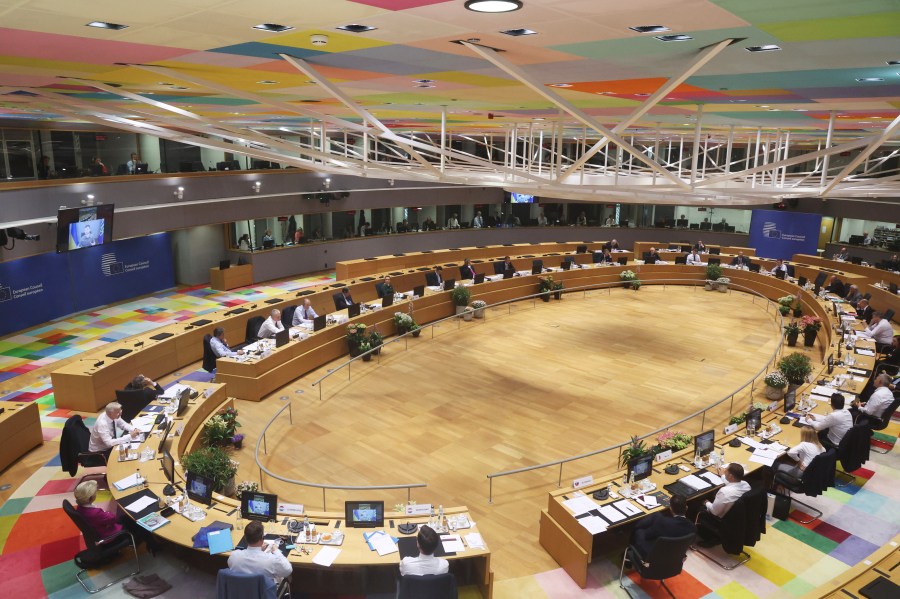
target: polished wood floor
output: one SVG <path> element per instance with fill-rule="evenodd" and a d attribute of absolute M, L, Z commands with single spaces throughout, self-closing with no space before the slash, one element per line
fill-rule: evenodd
<path fill-rule="evenodd" d="M 526 302 L 488 312 L 486 320 L 445 324 L 404 346 L 389 346 L 379 361 L 352 367 L 350 381 L 343 370 L 324 382 L 322 401 L 311 383 L 329 369 L 313 372 L 258 404 L 238 402 L 249 443 L 240 453 L 240 478 L 258 480 L 251 447 L 267 421 L 285 401 L 291 401 L 293 425 L 285 414 L 274 423 L 267 438 L 266 467 L 288 478 L 337 485 L 375 485 L 425 482 L 429 487 L 412 491 L 414 501 L 469 506 L 493 551 L 493 568 L 500 581 L 558 567 L 538 544 L 538 516 L 561 473 L 558 467 L 494 480 L 493 503 L 488 503 L 488 473 L 533 465 L 613 445 L 689 415 L 738 388 L 768 362 L 780 342 L 771 311 L 745 294 L 709 292 L 692 288 L 646 286 L 637 293 L 623 289 L 568 295 L 558 303 Z M 322 491 L 299 487 L 265 477 L 265 488 L 315 509 L 323 509 Z M 406 501 L 406 491 L 326 492 L 326 508 L 339 511 L 345 498 L 384 499 L 387 507 Z M 573 478 L 609 468 L 617 457 L 613 454 L 566 465 L 561 474 L 565 485 Z M 698 417 L 676 428 L 691 433 L 714 426 L 720 430 L 731 409 L 730 400 L 703 421 Z M 735 397 L 735 412 L 751 399 L 746 392 Z"/>

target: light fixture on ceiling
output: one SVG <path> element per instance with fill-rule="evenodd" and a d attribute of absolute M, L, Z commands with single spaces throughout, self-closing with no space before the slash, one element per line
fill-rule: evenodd
<path fill-rule="evenodd" d="M 877 77 L 864 77 L 860 78 L 856 78 L 857 83 L 858 82 L 883 82 L 885 78 Z"/>
<path fill-rule="evenodd" d="M 86 205 L 90 206 L 94 204 L 95 196 L 92 194 L 87 194 L 86 199 L 82 199 L 81 202 L 82 205 Z"/>
<path fill-rule="evenodd" d="M 251 186 L 251 190 L 255 193 L 259 194 L 261 187 L 261 181 L 257 181 Z"/>
<path fill-rule="evenodd" d="M 754 53 L 765 52 L 778 51 L 782 49 L 778 46 L 773 44 L 769 44 L 765 45 L 751 46 L 744 48 L 749 52 Z"/>
<path fill-rule="evenodd" d="M 807 109 L 800 108 L 796 108 L 792 110 L 796 112 L 806 112 L 809 110 Z"/>
<path fill-rule="evenodd" d="M 362 33 L 370 31 L 377 29 L 376 27 L 360 24 L 348 24 L 346 25 L 339 26 L 335 28 L 337 29 L 353 33 Z"/>
<path fill-rule="evenodd" d="M 636 26 L 627 28 L 638 33 L 659 33 L 663 32 L 670 31 L 670 28 L 660 25 L 646 25 L 642 26 Z"/>
<path fill-rule="evenodd" d="M 325 180 L 324 178 L 323 185 L 324 189 L 330 189 L 331 181 L 331 179 L 330 178 L 326 178 Z"/>
<path fill-rule="evenodd" d="M 262 80 L 257 82 L 257 84 L 266 85 L 273 85 L 279 83 L 278 81 L 270 80 Z"/>
<path fill-rule="evenodd" d="M 129 27 L 128 25 L 114 23 L 108 22 L 96 21 L 92 21 L 85 25 L 87 26 L 97 28 L 112 30 L 122 30 Z"/>
<path fill-rule="evenodd" d="M 431 79 L 416 79 L 418 80 L 413 80 L 414 83 L 421 84 L 430 84 L 435 83 L 435 80 Z"/>
<path fill-rule="evenodd" d="M 290 26 L 272 23 L 263 23 L 258 25 L 253 26 L 253 28 L 259 30 L 269 32 L 282 32 L 289 31 L 294 29 L 294 27 Z"/>
<path fill-rule="evenodd" d="M 894 66 L 900 65 L 900 60 L 889 60 L 885 62 L 887 65 Z"/>
<path fill-rule="evenodd" d="M 183 199 L 184 192 L 184 188 L 180 186 L 173 192 L 174 197 L 175 197 L 179 200 Z"/>
<path fill-rule="evenodd" d="M 692 37 L 684 34 L 672 34 L 674 35 L 669 35 L 653 36 L 658 40 L 664 42 L 689 41 L 693 39 Z"/>
<path fill-rule="evenodd" d="M 500 33 L 511 36 L 521 36 L 534 35 L 538 33 L 536 31 L 525 28 L 515 28 L 517 29 L 502 30 Z"/>
<path fill-rule="evenodd" d="M 503 13 L 515 11 L 521 9 L 524 4 L 519 0 L 467 0 L 465 4 L 465 8 L 471 11 L 485 13 Z"/>
<path fill-rule="evenodd" d="M 554 83 L 548 85 L 552 87 L 563 88 L 567 88 L 572 87 L 572 84 L 566 83 Z"/>
<path fill-rule="evenodd" d="M 728 101 L 731 103 L 743 103 L 749 101 L 746 99 L 733 99 Z"/>

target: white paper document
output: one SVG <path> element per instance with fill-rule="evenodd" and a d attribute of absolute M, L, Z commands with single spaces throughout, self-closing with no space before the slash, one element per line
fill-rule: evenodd
<path fill-rule="evenodd" d="M 570 499 L 563 502 L 563 505 L 573 511 L 576 516 L 586 513 L 599 508 L 598 504 L 588 497 L 584 495 Z"/>
<path fill-rule="evenodd" d="M 772 466 L 772 465 L 779 454 L 768 450 L 760 449 L 754 451 L 748 461 L 759 463 L 768 466 Z"/>
<path fill-rule="evenodd" d="M 149 433 L 152 429 L 155 423 L 155 416 L 144 416 L 133 418 L 131 423 L 133 427 L 137 429 L 142 433 Z"/>
<path fill-rule="evenodd" d="M 787 446 L 783 445 L 778 442 L 774 442 L 765 449 L 781 454 L 785 452 L 789 449 Z"/>
<path fill-rule="evenodd" d="M 741 442 L 745 444 L 754 449 L 765 447 L 765 445 L 749 437 L 740 437 Z"/>
<path fill-rule="evenodd" d="M 369 539 L 372 545 L 379 555 L 380 557 L 391 553 L 398 552 L 398 547 L 391 536 L 387 534 L 376 534 Z"/>
<path fill-rule="evenodd" d="M 608 520 L 614 523 L 626 519 L 626 516 L 616 509 L 610 505 L 606 505 L 599 508 L 600 514 Z"/>
<path fill-rule="evenodd" d="M 179 395 L 181 391 L 188 387 L 186 385 L 177 383 L 166 389 L 164 393 L 160 396 L 169 399 L 173 399 Z"/>
<path fill-rule="evenodd" d="M 452 553 L 450 552 L 456 553 L 465 551 L 465 547 L 459 534 L 452 534 L 450 535 L 440 535 L 441 543 L 445 552 Z"/>
<path fill-rule="evenodd" d="M 875 351 L 870 349 L 858 348 L 856 350 L 857 355 L 858 354 L 868 356 L 873 356 L 875 355 Z"/>
<path fill-rule="evenodd" d="M 118 481 L 113 483 L 116 489 L 121 491 L 129 488 L 134 486 L 138 484 L 138 477 L 137 473 L 136 473 L 122 479 Z"/>
<path fill-rule="evenodd" d="M 695 475 L 691 474 L 679 479 L 690 487 L 695 490 L 702 490 L 708 488 L 712 486 L 708 481 L 702 479 Z"/>
<path fill-rule="evenodd" d="M 469 533 L 464 536 L 465 543 L 470 547 L 468 548 L 486 550 L 486 546 L 482 537 L 479 533 Z"/>
<path fill-rule="evenodd" d="M 592 534 L 597 534 L 606 531 L 608 528 L 606 521 L 599 517 L 595 516 L 590 516 L 578 519 L 578 522 Z"/>
<path fill-rule="evenodd" d="M 147 507 L 153 504 L 157 503 L 158 500 L 148 496 L 145 496 L 138 499 L 125 507 L 125 509 L 131 512 L 135 513 L 139 513 Z"/>
<path fill-rule="evenodd" d="M 636 501 L 643 506 L 648 509 L 652 509 L 657 508 L 659 504 L 657 498 L 653 495 L 644 495 L 635 497 Z"/>
<path fill-rule="evenodd" d="M 723 478 L 712 472 L 708 472 L 698 475 L 711 483 L 716 486 L 725 484 L 725 480 Z"/>
<path fill-rule="evenodd" d="M 341 553 L 341 549 L 337 547 L 322 547 L 317 553 L 315 557 L 312 560 L 313 563 L 326 567 L 330 567 L 336 558 Z"/>
<path fill-rule="evenodd" d="M 631 516 L 642 513 L 640 509 L 628 500 L 621 500 L 613 504 L 614 506 L 627 516 Z"/>

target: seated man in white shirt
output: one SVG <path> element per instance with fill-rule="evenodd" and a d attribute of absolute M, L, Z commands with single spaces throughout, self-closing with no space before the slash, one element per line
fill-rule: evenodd
<path fill-rule="evenodd" d="M 311 306 L 311 300 L 307 298 L 308 299 L 304 299 L 303 304 L 296 309 L 293 315 L 292 322 L 292 326 L 296 327 L 303 325 L 310 326 L 313 324 L 313 320 L 319 316 L 317 314 Z"/>
<path fill-rule="evenodd" d="M 224 335 L 225 331 L 223 327 L 216 327 L 210 340 L 210 347 L 217 358 L 229 357 L 233 358 L 243 354 L 243 350 L 233 351 L 228 345 Z"/>
<path fill-rule="evenodd" d="M 419 555 L 415 557 L 406 557 L 401 560 L 399 568 L 402 576 L 416 576 L 434 574 L 446 574 L 449 570 L 449 564 L 446 559 L 438 558 L 433 555 L 439 543 L 439 537 L 433 529 L 426 525 L 421 525 L 417 537 L 417 544 L 419 551 Z"/>
<path fill-rule="evenodd" d="M 472 228 L 483 228 L 484 224 L 483 218 L 480 211 L 477 211 L 472 223 Z"/>
<path fill-rule="evenodd" d="M 247 548 L 242 550 L 238 549 L 232 552 L 228 559 L 228 566 L 233 572 L 249 574 L 263 574 L 272 580 L 275 585 L 279 585 L 283 579 L 289 578 L 292 573 L 292 567 L 290 563 L 278 548 L 277 543 L 271 543 L 264 549 L 264 526 L 259 522 L 253 521 L 248 523 L 244 531 L 244 536 L 247 543 Z"/>
<path fill-rule="evenodd" d="M 845 400 L 842 394 L 834 393 L 831 398 L 832 412 L 825 416 L 818 416 L 809 412 L 806 417 L 813 427 L 819 434 L 819 438 L 823 446 L 827 448 L 837 448 L 844 436 L 853 426 L 853 417 L 849 410 L 845 408 Z"/>
<path fill-rule="evenodd" d="M 455 213 L 448 219 L 447 226 L 448 229 L 459 229 L 460 225 L 457 214 Z"/>
<path fill-rule="evenodd" d="M 705 502 L 705 511 L 699 512 L 697 520 L 699 537 L 701 537 L 700 546 L 705 547 L 716 546 L 720 541 L 721 519 L 725 516 L 738 499 L 751 489 L 750 485 L 744 480 L 744 469 L 740 464 L 730 463 L 724 470 L 720 468 L 719 475 L 724 477 L 726 484 L 720 488 L 712 502 Z"/>
<path fill-rule="evenodd" d="M 259 339 L 265 339 L 274 338 L 277 333 L 284 330 L 284 326 L 281 320 L 281 312 L 277 309 L 273 309 L 271 312 L 270 317 L 265 320 L 261 326 L 257 335 Z"/>
<path fill-rule="evenodd" d="M 891 376 L 886 373 L 881 373 L 875 378 L 874 383 L 875 389 L 867 401 L 863 402 L 857 400 L 852 403 L 851 413 L 855 415 L 857 413 L 863 415 L 868 423 L 880 420 L 886 410 L 894 400 L 894 395 L 891 389 Z"/>
<path fill-rule="evenodd" d="M 783 259 L 777 259 L 774 267 L 772 268 L 771 272 L 774 276 L 778 271 L 784 272 L 786 277 L 788 272 L 788 268 L 784 263 Z"/>
<path fill-rule="evenodd" d="M 121 418 L 122 406 L 116 402 L 110 402 L 106 407 L 104 412 L 96 420 L 91 432 L 88 451 L 95 452 L 104 451 L 108 456 L 114 446 L 126 444 L 139 439 L 139 431 Z M 127 436 L 119 437 L 119 432 L 129 432 Z"/>
<path fill-rule="evenodd" d="M 882 346 L 887 346 L 891 344 L 894 334 L 892 327 L 889 321 L 883 318 L 883 312 L 877 311 L 873 311 L 871 321 L 864 331 L 859 333 L 860 337 L 872 339 L 878 344 Z"/>
<path fill-rule="evenodd" d="M 691 265 L 702 265 L 702 257 L 698 253 L 696 249 L 693 249 L 686 259 L 686 264 Z"/>

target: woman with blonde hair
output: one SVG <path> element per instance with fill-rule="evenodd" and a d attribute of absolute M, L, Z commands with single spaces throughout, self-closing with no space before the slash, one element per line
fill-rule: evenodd
<path fill-rule="evenodd" d="M 135 536 L 136 540 L 145 542 L 148 548 L 153 555 L 160 549 L 158 542 L 154 539 L 151 533 L 139 525 L 129 517 L 123 514 L 119 515 L 94 506 L 98 488 L 97 482 L 92 480 L 82 482 L 75 487 L 74 494 L 76 505 L 76 510 L 101 539 L 108 537 L 121 531 L 123 526 Z"/>
<path fill-rule="evenodd" d="M 801 478 L 805 470 L 816 456 L 824 453 L 825 449 L 821 444 L 816 431 L 811 427 L 805 426 L 801 428 L 801 441 L 787 452 L 786 456 L 795 462 L 793 463 L 781 463 L 777 465 L 776 471 L 785 473 L 797 479 Z"/>

